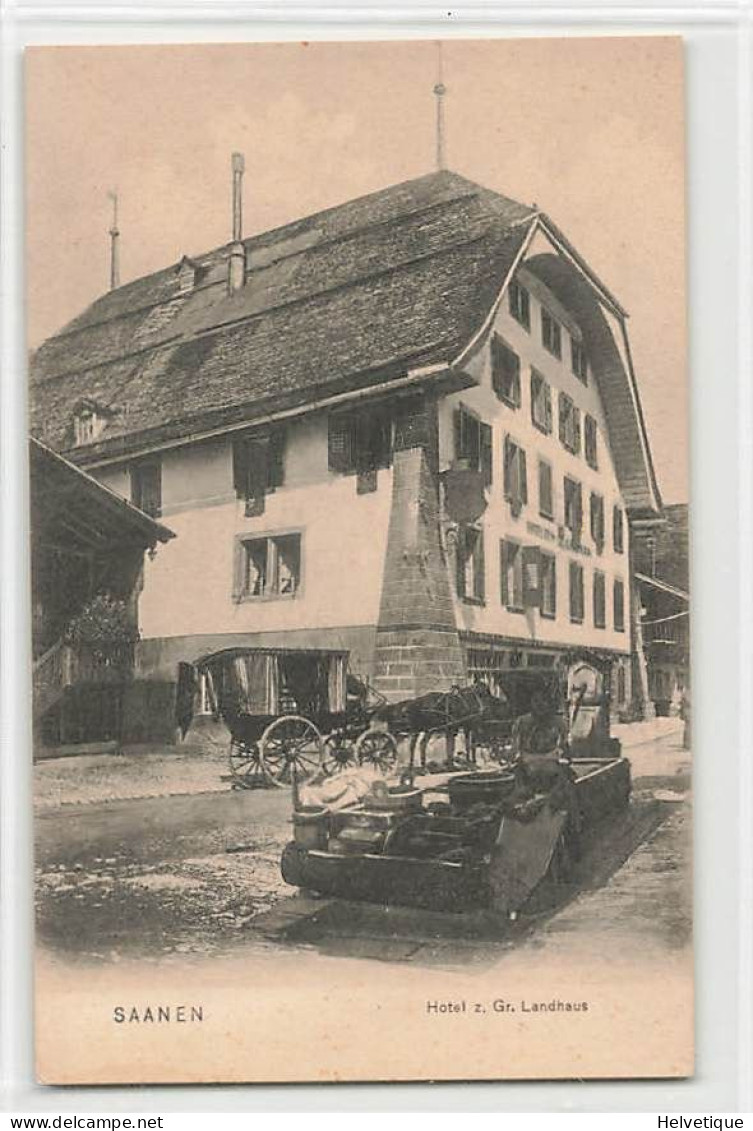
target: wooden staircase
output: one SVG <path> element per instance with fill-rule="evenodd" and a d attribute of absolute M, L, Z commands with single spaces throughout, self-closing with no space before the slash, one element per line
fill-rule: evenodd
<path fill-rule="evenodd" d="M 66 688 L 72 685 L 74 678 L 74 654 L 71 648 L 60 639 L 33 662 L 33 716 L 35 721 L 41 719 L 62 697 Z"/>

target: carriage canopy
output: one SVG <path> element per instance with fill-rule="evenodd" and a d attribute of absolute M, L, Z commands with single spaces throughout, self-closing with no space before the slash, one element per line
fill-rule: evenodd
<path fill-rule="evenodd" d="M 239 715 L 266 716 L 297 714 L 315 718 L 325 714 L 337 714 L 345 711 L 348 652 L 344 651 L 299 649 L 233 648 L 208 655 L 197 662 L 197 668 L 206 674 L 209 692 L 216 710 L 225 718 Z"/>

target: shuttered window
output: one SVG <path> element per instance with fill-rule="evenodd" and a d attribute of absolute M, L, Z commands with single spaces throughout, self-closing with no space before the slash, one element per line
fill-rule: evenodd
<path fill-rule="evenodd" d="M 547 310 L 542 307 L 541 313 L 542 325 L 542 342 L 545 348 L 556 358 L 561 359 L 562 353 L 562 333 L 560 324 L 557 321 Z"/>
<path fill-rule="evenodd" d="M 591 536 L 598 553 L 602 553 L 605 541 L 605 513 L 603 496 L 592 491 L 590 498 L 590 522 Z"/>
<path fill-rule="evenodd" d="M 131 502 L 142 511 L 152 517 L 160 517 L 162 509 L 162 468 L 161 461 L 158 457 L 141 461 L 131 467 Z"/>
<path fill-rule="evenodd" d="M 571 337 L 571 363 L 572 371 L 584 384 L 588 384 L 588 368 L 587 357 L 584 349 L 582 343 Z"/>
<path fill-rule="evenodd" d="M 493 428 L 461 405 L 454 410 L 453 426 L 454 430 L 454 447 L 456 463 L 464 463 L 472 470 L 482 472 L 485 487 L 491 486 L 493 478 Z"/>
<path fill-rule="evenodd" d="M 505 437 L 503 456 L 504 465 L 503 484 L 504 494 L 515 510 L 519 510 L 528 500 L 527 484 L 526 453 L 509 435 Z"/>
<path fill-rule="evenodd" d="M 567 450 L 576 455 L 580 453 L 581 443 L 581 435 L 580 412 L 570 397 L 565 392 L 560 392 L 559 399 L 559 440 Z"/>
<path fill-rule="evenodd" d="M 530 296 L 528 290 L 517 282 L 511 282 L 508 293 L 509 297 L 509 310 L 512 317 L 527 330 L 530 331 Z"/>
<path fill-rule="evenodd" d="M 456 585 L 458 596 L 462 599 L 470 602 L 483 603 L 485 599 L 485 566 L 483 530 L 479 527 L 470 525 L 463 525 L 458 530 Z"/>
<path fill-rule="evenodd" d="M 517 542 L 507 539 L 500 541 L 500 578 L 501 582 L 500 595 L 502 604 L 511 611 L 524 611 L 524 596 L 523 555 L 521 545 Z"/>
<path fill-rule="evenodd" d="M 554 500 L 553 473 L 551 465 L 543 459 L 539 459 L 538 464 L 539 499 L 539 511 L 540 515 L 551 520 L 554 520 Z"/>
<path fill-rule="evenodd" d="M 542 617 L 552 619 L 556 618 L 556 563 L 554 555 L 540 551 L 540 612 Z"/>
<path fill-rule="evenodd" d="M 591 416 L 586 413 L 584 421 L 584 445 L 585 459 L 589 466 L 595 470 L 598 469 L 598 443 L 597 436 L 598 434 L 596 420 Z"/>
<path fill-rule="evenodd" d="M 530 381 L 531 401 L 531 415 L 532 421 L 537 428 L 546 434 L 551 434 L 553 425 L 552 418 L 552 403 L 551 388 L 548 382 L 536 369 L 532 368 Z"/>
<path fill-rule="evenodd" d="M 582 623 L 584 618 L 584 573 L 583 568 L 579 563 L 571 561 L 569 565 L 569 587 L 570 609 L 570 620 L 575 623 Z"/>
<path fill-rule="evenodd" d="M 367 410 L 334 413 L 330 415 L 328 425 L 328 463 L 330 471 L 340 474 L 355 474 L 359 476 L 358 489 L 360 494 L 376 488 L 377 482 L 376 471 L 390 465 L 392 457 L 392 416 L 389 408 L 377 405 Z"/>
<path fill-rule="evenodd" d="M 613 511 L 613 548 L 616 553 L 624 553 L 624 519 L 622 509 L 618 506 L 614 506 Z"/>
<path fill-rule="evenodd" d="M 616 631 L 625 631 L 625 595 L 624 584 L 620 579 L 615 579 L 613 589 L 613 607 L 614 627 Z"/>
<path fill-rule="evenodd" d="M 593 619 L 595 628 L 606 628 L 606 580 L 603 572 L 596 570 L 593 576 Z"/>
<path fill-rule="evenodd" d="M 491 341 L 492 387 L 497 396 L 511 407 L 518 408 L 521 402 L 520 360 L 518 355 L 496 334 Z"/>
<path fill-rule="evenodd" d="M 565 475 L 564 480 L 564 514 L 565 526 L 570 532 L 573 545 L 579 545 L 582 531 L 582 491 L 581 484 Z"/>

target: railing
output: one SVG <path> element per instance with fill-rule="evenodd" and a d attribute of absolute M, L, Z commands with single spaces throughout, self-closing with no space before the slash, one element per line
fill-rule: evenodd
<path fill-rule="evenodd" d="M 33 710 L 35 718 L 41 717 L 61 698 L 66 687 L 70 687 L 74 680 L 74 656 L 71 648 L 59 640 L 38 658 L 33 665 Z"/>

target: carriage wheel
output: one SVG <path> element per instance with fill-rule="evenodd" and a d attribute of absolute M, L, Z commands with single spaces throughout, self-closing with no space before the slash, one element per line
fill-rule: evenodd
<path fill-rule="evenodd" d="M 388 772 L 396 766 L 398 758 L 398 751 L 396 739 L 388 731 L 365 731 L 359 737 L 355 745 L 355 754 L 359 765 L 370 765 L 384 773 Z"/>
<path fill-rule="evenodd" d="M 292 784 L 294 765 L 298 783 L 302 783 L 310 778 L 320 769 L 323 751 L 323 741 L 319 732 L 312 722 L 300 716 L 282 716 L 270 724 L 263 733 L 259 744 L 261 765 L 269 781 L 281 788 Z"/>
<path fill-rule="evenodd" d="M 332 775 L 357 764 L 356 748 L 353 740 L 342 734 L 335 733 L 326 736 L 323 741 L 323 752 L 321 762 L 321 767 L 325 774 Z"/>
<path fill-rule="evenodd" d="M 258 743 L 249 744 L 232 738 L 230 746 L 229 761 L 233 788 L 255 788 L 264 782 L 265 778 L 264 770 L 262 765 Z"/>

